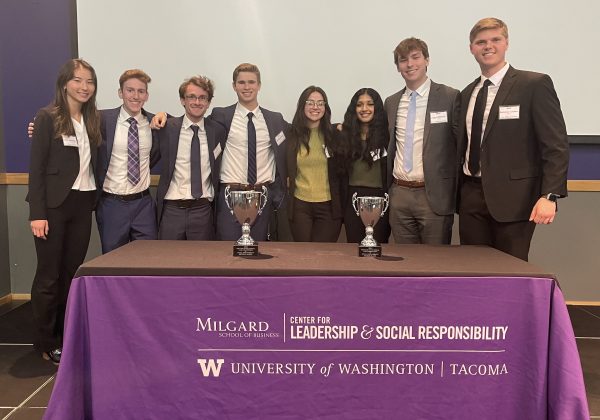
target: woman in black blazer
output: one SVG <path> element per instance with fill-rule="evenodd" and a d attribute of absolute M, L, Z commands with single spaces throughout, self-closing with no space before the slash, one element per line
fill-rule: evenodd
<path fill-rule="evenodd" d="M 36 116 L 31 151 L 28 200 L 30 211 L 30 224 L 34 239 L 37 257 L 37 266 L 32 288 L 31 299 L 37 334 L 35 348 L 42 353 L 44 358 L 56 364 L 60 362 L 64 318 L 67 296 L 73 275 L 86 256 L 91 230 L 91 216 L 96 196 L 95 164 L 97 147 L 101 141 L 100 128 L 100 117 L 96 107 L 96 91 L 97 81 L 94 69 L 85 61 L 73 58 L 63 65 L 58 74 L 53 104 L 39 110 Z"/>
<path fill-rule="evenodd" d="M 365 228 L 359 216 L 357 216 L 352 204 L 352 197 L 355 192 L 359 196 L 376 196 L 383 197 L 386 191 L 387 149 L 389 141 L 389 135 L 387 118 L 380 95 L 373 88 L 361 88 L 354 94 L 346 111 L 343 124 L 338 127 L 342 135 L 342 141 L 349 147 L 349 152 L 345 156 L 345 166 L 348 172 L 347 183 L 344 187 L 344 223 L 348 243 L 359 243 L 365 236 Z M 374 237 L 380 243 L 388 243 L 390 231 L 387 212 L 374 227 Z"/>
<path fill-rule="evenodd" d="M 340 167 L 339 134 L 330 124 L 331 112 L 325 92 L 320 87 L 309 86 L 300 95 L 293 121 L 287 133 L 286 158 L 288 174 L 288 184 L 289 198 L 288 211 L 291 231 L 295 241 L 304 242 L 336 242 L 340 232 L 343 213 L 342 212 Z"/>

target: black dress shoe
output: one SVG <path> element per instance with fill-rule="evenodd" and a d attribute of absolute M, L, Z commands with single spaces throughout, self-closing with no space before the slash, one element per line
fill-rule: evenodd
<path fill-rule="evenodd" d="M 42 355 L 43 358 L 52 362 L 53 364 L 58 366 L 60 362 L 62 351 L 62 349 L 58 348 L 60 349 L 55 349 L 48 352 L 44 352 Z"/>

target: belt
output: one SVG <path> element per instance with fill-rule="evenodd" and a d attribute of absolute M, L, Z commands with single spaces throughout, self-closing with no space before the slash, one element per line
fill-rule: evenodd
<path fill-rule="evenodd" d="M 114 198 L 123 201 L 131 201 L 143 198 L 144 197 L 150 195 L 149 189 L 147 189 L 143 191 L 138 193 L 123 195 L 114 194 L 107 192 L 103 191 L 102 194 L 104 196 Z"/>
<path fill-rule="evenodd" d="M 464 176 L 464 181 L 473 183 L 480 184 L 482 183 L 481 178 L 482 177 L 476 177 L 465 175 Z"/>
<path fill-rule="evenodd" d="M 272 183 L 273 182 L 269 182 L 265 183 L 250 184 L 232 183 L 221 183 L 222 188 L 229 187 L 230 187 L 230 190 L 237 191 L 252 191 L 250 190 L 258 191 L 262 191 L 263 186 L 268 188 Z"/>
<path fill-rule="evenodd" d="M 200 198 L 198 199 L 192 199 L 170 200 L 164 200 L 166 206 L 167 205 L 174 206 L 181 209 L 184 209 L 200 207 L 212 204 L 207 198 Z"/>
<path fill-rule="evenodd" d="M 409 181 L 393 178 L 393 180 L 394 184 L 405 187 L 410 188 L 421 188 L 425 186 L 425 182 L 423 181 Z"/>

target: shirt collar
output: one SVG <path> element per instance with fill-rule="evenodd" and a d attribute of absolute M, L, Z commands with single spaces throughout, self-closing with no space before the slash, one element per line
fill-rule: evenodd
<path fill-rule="evenodd" d="M 428 76 L 426 80 L 426 81 L 413 92 L 415 92 L 421 97 L 425 96 L 430 88 L 431 84 L 431 80 Z M 413 91 L 407 87 L 405 93 L 407 96 L 411 96 L 410 95 Z"/>
<path fill-rule="evenodd" d="M 497 72 L 489 78 L 490 82 L 495 86 L 499 86 L 507 72 L 510 66 L 508 62 L 506 62 L 504 66 Z M 481 85 L 486 79 L 485 76 L 481 75 L 480 82 Z"/>
<path fill-rule="evenodd" d="M 124 108 L 125 107 L 121 106 L 118 118 L 118 121 L 124 123 L 131 117 Z M 140 112 L 139 114 L 133 117 L 136 121 L 138 124 L 138 126 L 142 125 L 149 124 L 147 118 Z"/>
<path fill-rule="evenodd" d="M 203 118 L 197 123 L 192 122 L 187 116 L 188 115 L 184 115 L 182 125 L 184 129 L 189 129 L 191 125 L 195 124 L 199 126 L 199 130 L 202 131 L 204 131 L 204 118 Z"/>
<path fill-rule="evenodd" d="M 238 101 L 236 108 L 236 112 L 244 116 L 245 117 L 247 116 L 248 112 L 252 112 L 254 115 L 253 119 L 254 118 L 258 117 L 262 117 L 262 113 L 259 106 L 257 106 L 254 110 L 250 110 L 245 107 L 240 103 Z"/>

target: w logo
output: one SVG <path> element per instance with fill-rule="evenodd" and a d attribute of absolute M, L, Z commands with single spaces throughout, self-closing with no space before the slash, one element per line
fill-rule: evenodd
<path fill-rule="evenodd" d="M 214 376 L 215 377 L 219 377 L 222 364 L 224 363 L 224 359 L 209 359 L 197 359 L 197 361 L 200 366 L 202 373 L 204 377 Z"/>

